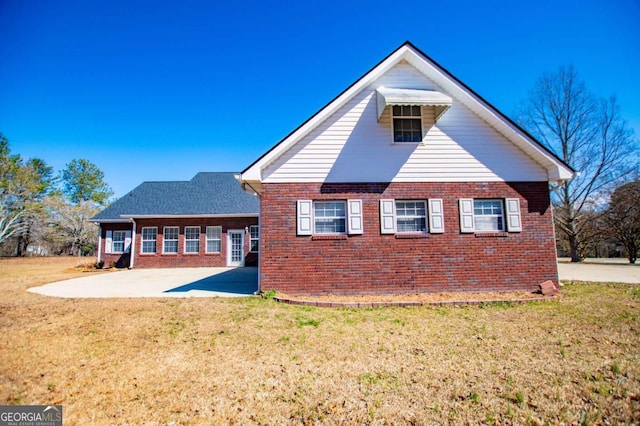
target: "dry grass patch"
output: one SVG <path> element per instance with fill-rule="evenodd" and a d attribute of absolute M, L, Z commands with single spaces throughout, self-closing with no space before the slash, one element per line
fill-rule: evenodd
<path fill-rule="evenodd" d="M 42 276 L 9 278 L 3 272 L 20 266 L 0 260 L 0 288 L 10 295 L 0 300 L 0 325 L 4 333 L 0 343 L 0 404 L 63 404 L 66 424 L 311 424 L 319 421 L 331 424 L 483 423 L 492 424 L 626 424 L 640 421 L 640 290 L 630 285 L 576 283 L 563 287 L 563 299 L 554 302 L 476 307 L 438 307 L 363 309 L 327 309 L 285 305 L 259 298 L 237 299 L 56 299 L 24 292 L 27 287 L 44 283 Z M 70 265 L 64 264 L 50 276 L 60 277 Z"/>
<path fill-rule="evenodd" d="M 347 296 L 337 295 L 299 296 L 273 292 L 273 295 L 282 300 L 302 301 L 311 303 L 318 302 L 355 303 L 361 304 L 374 303 L 403 303 L 407 302 L 423 304 L 432 304 L 458 302 L 462 304 L 472 302 L 476 302 L 480 303 L 485 302 L 509 302 L 533 300 L 546 299 L 541 293 L 527 292 L 460 292 L 456 293 L 448 292 L 393 295 L 363 295 L 359 296 L 351 295 Z M 267 292 L 266 297 L 271 297 L 271 292 Z M 550 297 L 546 300 L 553 300 Z"/>

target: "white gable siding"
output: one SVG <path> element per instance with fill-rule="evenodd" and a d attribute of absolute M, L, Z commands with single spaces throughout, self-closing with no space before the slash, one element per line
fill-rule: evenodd
<path fill-rule="evenodd" d="M 263 182 L 334 182 L 419 181 L 547 181 L 547 172 L 486 123 L 455 99 L 451 108 L 434 124 L 434 117 L 432 108 L 423 108 L 423 125 L 424 143 L 392 143 L 391 115 L 388 107 L 378 122 L 377 118 L 375 89 L 381 85 L 398 88 L 410 88 L 442 90 L 406 62 L 401 62 L 374 83 L 357 95 L 263 171 Z"/>

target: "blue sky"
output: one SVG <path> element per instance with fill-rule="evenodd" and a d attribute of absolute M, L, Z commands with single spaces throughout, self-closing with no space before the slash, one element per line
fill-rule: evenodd
<path fill-rule="evenodd" d="M 0 0 L 0 130 L 10 141 L 12 151 L 26 158 L 39 157 L 59 171 L 73 158 L 87 158 L 102 169 L 118 197 L 145 180 L 188 180 L 199 171 L 240 171 L 408 39 L 507 115 L 511 115 L 541 74 L 572 63 L 591 89 L 601 95 L 617 95 L 624 117 L 640 136 L 640 4 L 639 0 L 519 1 L 310 1 L 284 2 L 260 1 L 148 1 L 94 0 L 90 1 Z"/>

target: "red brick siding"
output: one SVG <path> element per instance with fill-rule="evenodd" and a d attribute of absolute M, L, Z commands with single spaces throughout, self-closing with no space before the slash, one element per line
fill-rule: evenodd
<path fill-rule="evenodd" d="M 272 289 L 293 294 L 321 294 L 325 293 L 364 294 L 467 291 L 500 291 L 533 290 L 546 279 L 558 283 L 551 210 L 547 182 L 483 183 L 263 184 L 261 199 L 262 224 L 261 247 L 261 289 Z M 322 200 L 341 199 L 362 199 L 363 205 L 364 233 L 343 239 L 324 240 L 296 235 L 296 199 Z M 445 233 L 417 239 L 402 239 L 392 235 L 380 235 L 379 200 L 384 198 L 403 199 L 442 198 L 445 216 Z M 460 234 L 458 198 L 516 198 L 520 199 L 523 229 L 521 233 L 501 233 L 497 235 Z"/>
<path fill-rule="evenodd" d="M 136 227 L 134 268 L 159 268 L 182 267 L 223 267 L 227 265 L 227 230 L 243 230 L 249 226 L 258 224 L 258 218 L 251 218 L 241 217 L 239 218 L 217 218 L 141 219 L 136 220 Z M 178 249 L 178 254 L 162 254 L 163 240 L 163 230 L 165 226 L 179 226 Z M 200 226 L 200 251 L 196 254 L 192 253 L 184 254 L 184 229 L 188 226 Z M 206 253 L 206 226 L 222 226 L 221 249 L 220 253 Z M 142 227 L 157 227 L 156 254 L 142 254 Z M 245 266 L 257 266 L 257 253 L 250 253 L 250 234 L 245 232 Z M 125 225 L 129 228 L 115 228 L 113 224 L 106 224 L 102 225 L 103 247 L 103 254 L 104 249 L 106 230 L 125 229 L 131 229 L 131 225 Z M 116 255 L 102 255 L 106 266 L 111 262 Z"/>
<path fill-rule="evenodd" d="M 106 243 L 106 234 L 107 230 L 111 231 L 132 230 L 132 225 L 129 223 L 103 223 L 101 226 L 101 239 L 102 243 L 101 252 L 101 261 L 103 261 L 105 267 L 117 266 L 119 268 L 125 268 L 129 266 L 130 258 L 130 253 L 105 253 Z"/>

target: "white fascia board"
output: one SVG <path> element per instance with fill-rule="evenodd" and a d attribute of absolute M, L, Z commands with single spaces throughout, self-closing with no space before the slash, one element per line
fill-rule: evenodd
<path fill-rule="evenodd" d="M 259 217 L 259 213 L 236 213 L 234 214 L 211 214 L 189 215 L 129 215 L 125 214 L 120 216 L 126 219 L 144 219 L 167 218 L 217 218 L 240 217 Z"/>
<path fill-rule="evenodd" d="M 89 219 L 88 222 L 97 223 L 129 223 L 129 220 L 127 219 L 105 219 L 107 220 L 99 219 Z"/>
<path fill-rule="evenodd" d="M 537 142 L 533 141 L 525 134 L 499 115 L 494 108 L 459 84 L 426 58 L 407 46 L 404 55 L 404 59 L 431 79 L 448 93 L 455 97 L 503 135 L 528 156 L 547 170 L 549 181 L 564 180 L 570 179 L 575 175 L 572 171 L 539 146 Z"/>
<path fill-rule="evenodd" d="M 402 58 L 408 47 L 403 46 L 364 76 L 321 110 L 315 115 L 277 145 L 250 168 L 243 173 L 240 178 L 242 182 L 252 181 L 257 182 L 262 182 L 262 171 L 269 165 L 287 151 L 294 145 L 338 110 L 357 94 L 399 62 Z"/>

